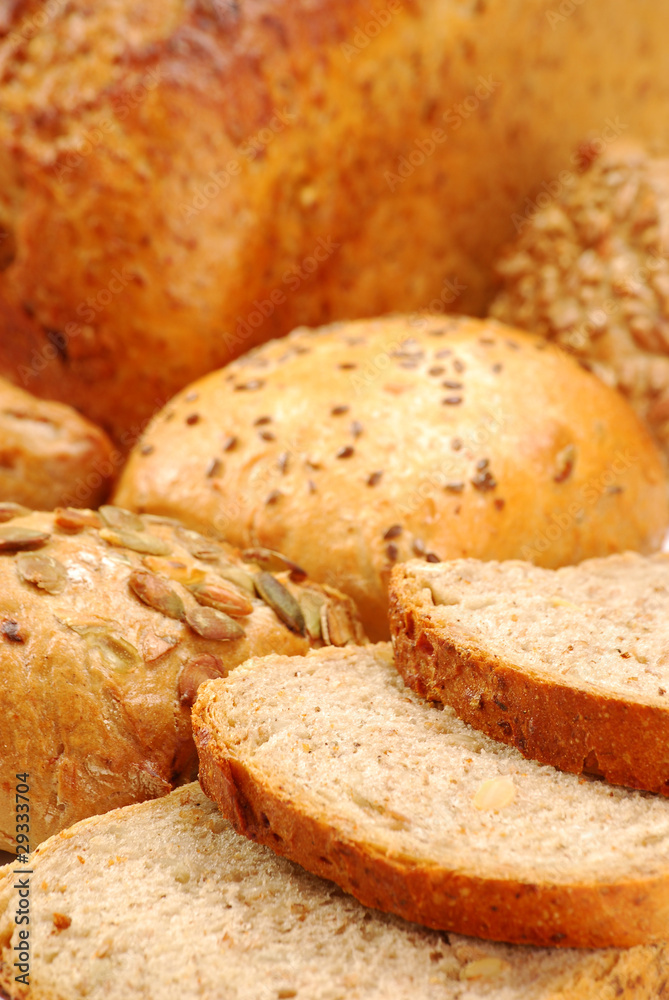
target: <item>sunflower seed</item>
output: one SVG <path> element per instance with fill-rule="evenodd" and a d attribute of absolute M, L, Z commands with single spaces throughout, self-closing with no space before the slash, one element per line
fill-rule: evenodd
<path fill-rule="evenodd" d="M 123 508 L 110 505 L 104 505 L 99 508 L 99 513 L 105 525 L 113 530 L 135 532 L 141 532 L 145 530 L 145 524 L 139 516 Z"/>
<path fill-rule="evenodd" d="M 170 555 L 171 548 L 165 541 L 150 533 L 140 535 L 130 531 L 115 531 L 108 529 L 101 529 L 99 533 L 101 538 L 109 544 L 118 547 L 124 547 L 136 552 L 162 556 Z"/>
<path fill-rule="evenodd" d="M 277 578 L 268 572 L 264 571 L 254 575 L 254 585 L 258 594 L 288 628 L 304 637 L 306 633 L 306 625 L 303 613 L 296 599 Z"/>
<path fill-rule="evenodd" d="M 321 593 L 311 590 L 305 590 L 300 593 L 299 603 L 304 616 L 306 630 L 308 635 L 311 640 L 318 640 L 322 638 L 321 615 L 321 609 L 324 604 L 326 599 Z"/>
<path fill-rule="evenodd" d="M 82 509 L 68 507 L 64 508 L 57 508 L 54 512 L 54 523 L 60 530 L 73 533 L 77 533 L 83 530 L 87 527 L 99 528 L 101 524 L 99 516 L 93 511 Z"/>
<path fill-rule="evenodd" d="M 0 553 L 5 552 L 12 552 L 35 549 L 43 546 L 51 537 L 49 533 L 21 527 L 9 526 L 0 528 Z"/>
<path fill-rule="evenodd" d="M 6 502 L 0 503 L 0 524 L 11 520 L 16 517 L 26 515 L 31 513 L 30 509 L 20 504 L 8 501 Z"/>
<path fill-rule="evenodd" d="M 180 702 L 189 706 L 194 703 L 200 684 L 207 680 L 216 678 L 224 675 L 220 659 L 212 654 L 202 654 L 187 661 L 180 674 L 178 681 L 177 690 Z"/>
<path fill-rule="evenodd" d="M 52 594 L 59 593 L 64 587 L 67 580 L 67 574 L 62 564 L 52 557 L 25 553 L 20 553 L 16 560 L 18 576 L 25 582 L 32 584 L 38 588 Z"/>
<path fill-rule="evenodd" d="M 300 582 L 307 578 L 307 572 L 295 563 L 279 552 L 261 547 L 251 548 L 242 551 L 242 557 L 245 561 L 254 562 L 265 570 L 276 572 L 289 571 L 291 580 L 295 582 Z"/>
<path fill-rule="evenodd" d="M 145 604 L 168 617 L 179 620 L 184 620 L 186 616 L 183 600 L 164 578 L 148 571 L 137 570 L 130 574 L 128 581 L 129 585 L 134 594 Z"/>
<path fill-rule="evenodd" d="M 206 639 L 221 641 L 228 641 L 240 639 L 245 635 L 245 631 L 239 623 L 229 616 L 210 607 L 198 607 L 189 609 L 186 614 L 186 621 L 195 632 Z"/>
<path fill-rule="evenodd" d="M 238 591 L 209 582 L 204 582 L 190 586 L 189 589 L 199 604 L 209 607 L 235 617 L 244 617 L 250 615 L 253 610 L 253 604 L 249 599 Z"/>
<path fill-rule="evenodd" d="M 205 561 L 216 561 L 222 556 L 222 548 L 214 541 L 207 538 L 195 531 L 180 527 L 175 532 L 178 538 L 181 543 L 193 557 Z"/>

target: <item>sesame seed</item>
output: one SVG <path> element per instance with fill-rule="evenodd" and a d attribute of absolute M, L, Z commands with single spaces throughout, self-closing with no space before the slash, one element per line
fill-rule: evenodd
<path fill-rule="evenodd" d="M 353 370 L 358 366 L 354 363 L 348 362 L 343 362 L 339 363 L 338 367 L 343 370 Z"/>
<path fill-rule="evenodd" d="M 308 479 L 308 488 L 309 492 L 313 494 L 317 491 L 317 487 L 315 483 L 312 479 Z"/>
<path fill-rule="evenodd" d="M 402 525 L 398 524 L 394 524 L 385 532 L 383 536 L 384 540 L 389 540 L 399 536 L 402 532 Z"/>
<path fill-rule="evenodd" d="M 153 453 L 155 449 L 154 445 L 150 444 L 144 444 L 140 449 L 140 454 L 146 456 L 147 456 Z"/>
<path fill-rule="evenodd" d="M 479 343 L 484 346 L 493 345 L 496 343 L 495 339 L 490 337 L 479 337 Z"/>
<path fill-rule="evenodd" d="M 441 384 L 443 388 L 454 389 L 462 389 L 462 383 L 458 381 L 450 380 L 444 380 Z"/>
<path fill-rule="evenodd" d="M 505 500 L 502 498 L 496 498 L 494 501 L 494 508 L 500 511 L 504 508 L 505 504 Z"/>
<path fill-rule="evenodd" d="M 338 450 L 336 454 L 336 458 L 341 459 L 346 459 L 352 457 L 354 453 L 354 449 L 351 445 L 346 445 Z"/>
<path fill-rule="evenodd" d="M 195 391 L 190 391 L 184 398 L 185 402 L 192 402 L 197 401 L 198 397 L 198 393 Z"/>
<path fill-rule="evenodd" d="M 350 408 L 348 405 L 336 405 L 331 410 L 331 415 L 336 416 L 344 414 L 348 412 Z"/>
<path fill-rule="evenodd" d="M 449 396 L 442 399 L 442 405 L 459 405 L 462 401 L 462 396 Z"/>
<path fill-rule="evenodd" d="M 458 481 L 448 483 L 444 486 L 444 490 L 448 492 L 456 493 L 460 493 L 464 490 L 465 486 L 464 482 Z"/>
<path fill-rule="evenodd" d="M 508 339 L 505 342 L 509 348 L 513 349 L 514 350 L 520 350 L 520 345 L 516 342 L 512 340 Z"/>
<path fill-rule="evenodd" d="M 383 471 L 375 471 L 368 477 L 367 482 L 367 486 L 373 487 L 377 485 L 380 481 L 383 475 Z"/>
<path fill-rule="evenodd" d="M 193 425 L 197 424 L 200 420 L 200 415 L 196 413 L 192 413 L 185 418 L 185 423 L 188 425 Z"/>
<path fill-rule="evenodd" d="M 355 438 L 359 437 L 363 432 L 363 426 L 358 420 L 354 420 L 351 425 L 350 429 L 353 436 Z"/>
<path fill-rule="evenodd" d="M 433 552 L 428 552 L 425 557 L 426 561 L 432 563 L 437 563 L 441 562 L 440 558 Z"/>
<path fill-rule="evenodd" d="M 257 418 L 254 422 L 254 426 L 260 426 L 265 425 L 271 423 L 272 419 L 271 416 L 264 415 Z"/>
<path fill-rule="evenodd" d="M 277 463 L 279 470 L 283 475 L 287 472 L 289 461 L 289 452 L 285 451 L 278 457 Z"/>
<path fill-rule="evenodd" d="M 219 458 L 214 457 L 210 462 L 207 468 L 206 473 L 207 478 L 214 478 L 220 476 L 223 469 L 223 465 Z"/>
<path fill-rule="evenodd" d="M 476 470 L 482 471 L 489 467 L 489 459 L 484 458 L 477 461 L 476 466 Z"/>
<path fill-rule="evenodd" d="M 283 494 L 278 490 L 272 490 L 265 500 L 266 505 L 274 505 L 281 498 Z"/>
<path fill-rule="evenodd" d="M 236 436 L 228 436 L 223 439 L 222 448 L 223 452 L 227 452 L 232 450 L 237 446 L 238 440 Z"/>
<path fill-rule="evenodd" d="M 263 380 L 259 379 L 252 379 L 245 383 L 235 384 L 234 391 L 254 391 L 263 388 L 265 384 Z"/>
<path fill-rule="evenodd" d="M 321 463 L 310 458 L 306 458 L 305 463 L 308 467 L 314 470 L 318 470 L 322 468 Z"/>
<path fill-rule="evenodd" d="M 471 482 L 474 488 L 482 492 L 487 492 L 495 489 L 497 485 L 496 481 L 490 472 L 486 470 L 478 473 L 472 478 Z"/>
<path fill-rule="evenodd" d="M 260 438 L 268 442 L 275 441 L 276 439 L 275 435 L 270 431 L 263 430 L 258 432 Z"/>
<path fill-rule="evenodd" d="M 412 543 L 412 549 L 415 554 L 419 556 L 424 555 L 426 550 L 425 544 L 423 540 L 418 538 L 415 538 Z"/>
<path fill-rule="evenodd" d="M 452 450 L 457 451 L 461 450 L 462 446 L 463 446 L 462 441 L 456 437 L 451 440 L 451 446 Z"/>
<path fill-rule="evenodd" d="M 463 362 L 459 359 L 455 359 L 453 363 L 454 370 L 459 373 L 463 373 L 465 370 L 465 366 Z"/>
<path fill-rule="evenodd" d="M 397 546 L 393 543 L 391 543 L 386 547 L 386 551 L 388 558 L 392 561 L 396 561 L 398 557 L 399 553 Z"/>
<path fill-rule="evenodd" d="M 436 358 L 441 359 L 445 358 L 449 356 L 453 353 L 452 349 L 448 348 L 443 348 L 436 352 L 435 355 Z"/>
<path fill-rule="evenodd" d="M 502 371 L 503 369 L 503 364 L 499 362 L 498 362 L 494 364 L 493 363 L 492 370 L 494 373 L 498 373 Z"/>
<path fill-rule="evenodd" d="M 443 374 L 445 370 L 443 366 L 433 366 L 428 370 L 428 374 L 436 377 Z"/>

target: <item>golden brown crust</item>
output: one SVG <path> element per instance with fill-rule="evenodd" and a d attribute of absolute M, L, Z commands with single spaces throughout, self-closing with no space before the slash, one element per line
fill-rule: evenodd
<path fill-rule="evenodd" d="M 434 606 L 418 582 L 405 576 L 400 569 L 392 575 L 390 590 L 390 626 L 397 668 L 408 685 L 424 697 L 450 705 L 463 720 L 492 738 L 517 748 L 524 756 L 569 772 L 599 775 L 609 782 L 669 795 L 669 710 L 659 705 L 636 703 L 588 686 L 577 688 L 557 679 L 545 679 L 481 648 L 472 637 L 433 619 Z"/>
<path fill-rule="evenodd" d="M 33 391 L 65 398 L 113 430 L 123 445 L 133 443 L 144 421 L 182 385 L 263 340 L 303 323 L 431 306 L 479 311 L 489 294 L 491 257 L 513 231 L 512 214 L 524 211 L 528 193 L 574 167 L 570 153 L 590 133 L 601 142 L 633 125 L 643 138 L 661 137 L 669 83 L 660 12 L 653 0 L 591 0 L 565 17 L 539 0 L 491 0 L 480 4 L 438 0 L 384 3 L 373 18 L 367 0 L 296 2 L 269 0 L 226 4 L 200 0 L 116 0 L 89 11 L 84 0 L 55 4 L 45 12 L 36 0 L 11 6 L 0 51 L 4 106 L 0 122 L 0 298 L 0 371 Z"/>
<path fill-rule="evenodd" d="M 293 332 L 289 338 L 269 343 L 181 392 L 152 423 L 121 476 L 116 499 L 125 506 L 179 516 L 201 530 L 212 527 L 238 545 L 262 544 L 282 550 L 318 578 L 352 595 L 371 638 L 387 637 L 387 587 L 392 564 L 423 554 L 427 558 L 522 558 L 551 567 L 630 548 L 649 551 L 660 546 L 667 520 L 665 473 L 657 447 L 623 399 L 554 347 L 492 321 L 426 316 L 389 318 Z"/>
<path fill-rule="evenodd" d="M 38 510 L 50 510 L 59 505 L 95 507 L 105 499 L 122 461 L 121 453 L 114 448 L 104 432 L 65 404 L 40 400 L 0 377 L 0 501 L 12 501 Z"/>
<path fill-rule="evenodd" d="M 431 927 L 512 943 L 567 947 L 629 947 L 666 939 L 669 890 L 666 877 L 630 880 L 616 884 L 587 884 L 567 887 L 503 879 L 484 879 L 471 873 L 418 864 L 415 859 L 386 857 L 361 838 L 348 838 L 324 816 L 309 815 L 279 787 L 268 787 L 264 778 L 249 765 L 235 758 L 221 739 L 209 710 L 215 696 L 206 691 L 198 700 L 193 715 L 194 734 L 200 760 L 200 782 L 207 795 L 213 799 L 238 832 L 295 861 L 321 877 L 331 879 L 364 904 Z"/>
<path fill-rule="evenodd" d="M 223 675 L 252 655 L 276 650 L 297 655 L 324 641 L 313 621 L 294 621 L 296 601 L 309 600 L 337 618 L 339 643 L 364 641 L 349 600 L 306 581 L 295 583 L 286 572 L 271 576 L 282 585 L 267 603 L 254 595 L 254 582 L 263 565 L 244 561 L 231 547 L 184 532 L 178 525 L 138 519 L 104 506 L 100 513 L 68 511 L 20 516 L 0 526 L 0 696 L 5 722 L 0 761 L 0 783 L 3 793 L 0 827 L 3 846 L 13 844 L 15 818 L 11 812 L 15 774 L 28 770 L 32 809 L 31 846 L 81 818 L 135 801 L 161 795 L 191 776 L 196 762 L 190 727 L 190 708 L 199 684 L 206 678 Z M 228 606 L 232 618 L 219 611 Z"/>

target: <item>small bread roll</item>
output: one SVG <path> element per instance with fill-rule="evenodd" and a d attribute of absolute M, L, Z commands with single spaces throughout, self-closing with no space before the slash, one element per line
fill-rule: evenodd
<path fill-rule="evenodd" d="M 518 222 L 518 239 L 506 249 L 496 265 L 503 286 L 489 311 L 497 318 L 548 337 L 585 361 L 599 375 L 624 393 L 669 455 L 669 165 L 669 158 L 654 158 L 632 142 L 613 146 L 582 175 L 572 174 L 547 205 Z"/>
<path fill-rule="evenodd" d="M 303 565 L 316 579 L 336 585 L 355 599 L 371 637 L 387 635 L 387 583 L 393 564 L 417 556 L 433 561 L 465 556 L 487 559 L 523 558 L 551 567 L 628 549 L 652 550 L 659 545 L 668 519 L 663 458 L 644 427 L 622 397 L 546 341 L 489 320 L 424 316 L 337 324 L 317 330 L 297 329 L 287 340 L 273 341 L 185 389 L 156 417 L 132 455 L 118 486 L 117 502 L 134 509 L 178 516 L 203 531 L 216 531 L 236 544 L 276 547 Z"/>
<path fill-rule="evenodd" d="M 33 509 L 50 510 L 60 505 L 95 507 L 104 500 L 109 491 L 111 482 L 122 460 L 121 452 L 115 449 L 105 433 L 66 404 L 39 400 L 26 391 L 0 377 L 0 502 L 14 502 Z"/>

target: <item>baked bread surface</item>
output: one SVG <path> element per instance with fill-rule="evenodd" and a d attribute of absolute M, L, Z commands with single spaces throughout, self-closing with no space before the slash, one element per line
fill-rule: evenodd
<path fill-rule="evenodd" d="M 50 510 L 60 505 L 95 507 L 105 499 L 123 458 L 102 430 L 63 403 L 40 400 L 4 379 L 0 378 L 0 502 L 8 501 L 18 503 L 33 509 Z"/>
<path fill-rule="evenodd" d="M 199 530 L 214 530 L 238 545 L 268 545 L 298 561 L 314 576 L 353 596 L 370 638 L 388 638 L 388 581 L 393 564 L 418 556 L 430 560 L 462 557 L 526 559 L 550 567 L 627 549 L 658 549 L 667 524 L 666 483 L 661 457 L 645 428 L 620 396 L 544 340 L 489 321 L 433 315 L 354 322 L 301 331 L 264 346 L 184 390 L 155 418 L 124 469 L 115 497 L 122 506 L 180 517 Z"/>
<path fill-rule="evenodd" d="M 334 881 L 365 904 L 435 927 L 497 940 L 567 947 L 627 946 L 666 939 L 669 908 L 669 801 L 560 772 L 526 760 L 516 751 L 473 731 L 448 710 L 435 707 L 406 689 L 393 664 L 390 647 L 384 644 L 364 649 L 319 650 L 303 658 L 268 657 L 253 659 L 226 678 L 204 684 L 194 708 L 193 727 L 200 760 L 200 782 L 238 831 Z"/>
<path fill-rule="evenodd" d="M 83 817 L 139 800 L 164 794 L 193 775 L 196 761 L 190 726 L 190 708 L 202 679 L 223 675 L 256 652 L 305 653 L 312 643 L 360 641 L 363 636 L 349 600 L 308 582 L 293 583 L 288 572 L 275 572 L 242 557 L 234 549 L 180 528 L 179 524 L 145 520 L 107 505 L 99 513 L 71 511 L 29 514 L 0 525 L 0 699 L 4 720 L 0 762 L 0 846 L 13 845 L 16 828 L 14 801 L 15 774 L 29 772 L 32 845 Z M 253 589 L 259 577 L 265 600 Z"/>
<path fill-rule="evenodd" d="M 27 388 L 71 402 L 112 431 L 124 446 L 133 442 L 143 422 L 186 383 L 262 341 L 304 323 L 428 307 L 481 312 L 491 289 L 491 258 L 514 231 L 512 215 L 525 212 L 528 194 L 574 170 L 573 149 L 588 136 L 603 144 L 633 125 L 642 139 L 668 139 L 665 113 L 669 92 L 664 13 L 655 0 L 589 0 L 565 15 L 542 0 L 414 0 L 371 10 L 367 0 L 162 0 L 103 0 L 92 13 L 87 0 L 67 0 L 44 11 L 40 0 L 7 4 L 0 53 L 4 105 L 0 117 L 0 371 L 14 380 L 23 368 L 33 372 Z"/>
<path fill-rule="evenodd" d="M 162 798 L 83 821 L 40 846 L 31 859 L 33 885 L 30 987 L 14 982 L 19 927 L 12 922 L 18 898 L 12 866 L 0 871 L 0 985 L 13 1000 L 114 1000 L 274 1000 L 293 997 L 314 1000 L 569 1000 L 657 1000 L 666 985 L 669 972 L 666 946 L 637 947 L 627 950 L 581 951 L 511 947 L 432 931 L 362 907 L 351 896 L 237 834 L 195 783 Z"/>
<path fill-rule="evenodd" d="M 669 667 L 667 662 L 669 602 L 669 555 L 647 557 L 626 553 L 555 570 L 542 569 L 523 562 L 485 563 L 467 559 L 432 567 L 413 561 L 395 570 L 391 584 L 391 628 L 397 667 L 407 683 L 422 695 L 450 704 L 467 723 L 519 749 L 523 755 L 574 773 L 585 772 L 621 784 L 669 795 Z"/>

